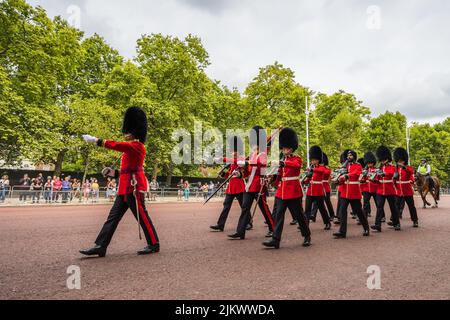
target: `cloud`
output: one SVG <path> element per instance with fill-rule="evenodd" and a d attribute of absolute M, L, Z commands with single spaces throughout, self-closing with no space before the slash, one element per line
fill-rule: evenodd
<path fill-rule="evenodd" d="M 450 115 L 449 77 L 450 69 L 450 2 L 445 0 L 420 1 L 356 0 L 339 1 L 335 0 L 300 1 L 296 0 L 231 0 L 227 1 L 211 0 L 131 0 L 127 1 L 87 0 L 82 1 L 34 0 L 32 4 L 40 3 L 52 15 L 59 14 L 66 17 L 67 6 L 71 4 L 79 5 L 82 11 L 81 27 L 88 35 L 97 32 L 126 57 L 131 58 L 135 53 L 135 41 L 143 34 L 160 33 L 183 37 L 190 33 L 200 36 L 210 56 L 212 64 L 207 71 L 210 76 L 231 87 L 238 87 L 241 91 L 257 74 L 259 68 L 277 61 L 294 70 L 298 81 L 314 90 L 329 93 L 342 89 L 353 93 L 368 106 L 372 108 L 374 115 L 390 110 L 399 110 L 413 121 L 436 121 Z"/>

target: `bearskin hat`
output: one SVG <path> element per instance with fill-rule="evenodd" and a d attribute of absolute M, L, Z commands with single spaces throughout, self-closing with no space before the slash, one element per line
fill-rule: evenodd
<path fill-rule="evenodd" d="M 342 164 L 346 162 L 348 153 L 349 151 L 349 149 L 346 149 L 340 156 L 340 163 Z"/>
<path fill-rule="evenodd" d="M 381 146 L 377 148 L 376 155 L 379 161 L 388 160 L 388 161 L 392 161 L 392 155 L 390 150 L 385 146 Z"/>
<path fill-rule="evenodd" d="M 122 129 L 122 133 L 126 134 L 130 134 L 132 135 L 141 142 L 145 143 L 147 135 L 148 125 L 147 118 L 145 112 L 141 109 L 137 107 L 130 107 L 125 113 L 123 121 Z"/>
<path fill-rule="evenodd" d="M 296 133 L 293 129 L 289 128 L 285 128 L 280 132 L 279 137 L 279 145 L 280 149 L 283 148 L 291 148 L 295 151 L 298 147 L 298 137 Z"/>
<path fill-rule="evenodd" d="M 254 126 L 250 131 L 250 137 L 249 142 L 250 140 L 250 146 L 254 146 L 257 145 L 260 147 L 264 146 L 266 142 L 267 138 L 266 130 L 260 126 Z"/>
<path fill-rule="evenodd" d="M 357 158 L 357 153 L 353 150 L 348 150 L 346 157 L 347 160 L 348 153 L 349 155 L 350 153 L 353 157 L 353 158 L 355 162 Z"/>
<path fill-rule="evenodd" d="M 360 158 L 356 161 L 360 164 L 361 164 L 362 167 L 365 167 L 365 163 L 363 158 Z"/>
<path fill-rule="evenodd" d="M 395 162 L 397 162 L 401 160 L 405 161 L 405 163 L 408 163 L 409 157 L 407 152 L 406 149 L 399 147 L 394 150 L 394 158 Z"/>
<path fill-rule="evenodd" d="M 364 156 L 364 160 L 365 164 L 373 163 L 374 165 L 377 161 L 375 155 L 374 156 L 373 152 L 366 152 Z"/>
<path fill-rule="evenodd" d="M 230 138 L 229 136 L 228 143 L 229 151 L 232 152 L 238 152 L 239 154 L 243 154 L 244 152 L 243 140 L 238 136 L 231 136 Z"/>
<path fill-rule="evenodd" d="M 328 157 L 324 152 L 323 155 L 323 159 L 322 164 L 326 166 L 330 165 L 329 164 L 329 160 Z"/>
<path fill-rule="evenodd" d="M 309 158 L 311 159 L 315 159 L 320 161 L 321 164 L 323 161 L 323 154 L 322 149 L 318 146 L 312 146 L 309 151 Z"/>

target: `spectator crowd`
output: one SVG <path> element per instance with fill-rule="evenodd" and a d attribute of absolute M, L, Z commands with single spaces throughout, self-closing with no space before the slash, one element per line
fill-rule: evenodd
<path fill-rule="evenodd" d="M 23 204 L 28 203 L 34 204 L 43 203 L 47 204 L 54 203 L 70 203 L 74 202 L 83 203 L 95 203 L 99 202 L 101 198 L 113 202 L 117 194 L 118 180 L 111 178 L 107 178 L 106 183 L 101 186 L 97 178 L 93 177 L 87 178 L 83 181 L 80 179 L 71 177 L 70 175 L 52 176 L 44 177 L 43 173 L 38 173 L 35 177 L 30 177 L 27 173 L 17 182 L 12 184 L 8 175 L 1 176 L 0 183 L 0 204 L 5 202 L 9 198 L 18 200 L 18 202 Z M 203 183 L 199 182 L 192 184 L 187 180 L 181 179 L 175 186 L 175 188 L 161 188 L 159 182 L 154 178 L 149 181 L 148 185 L 147 200 L 152 201 L 156 201 L 158 196 L 176 196 L 178 201 L 189 201 L 193 194 L 197 199 L 201 198 L 206 199 L 216 191 L 221 182 L 215 182 Z M 217 198 L 222 196 L 227 186 L 225 186 L 217 192 Z"/>

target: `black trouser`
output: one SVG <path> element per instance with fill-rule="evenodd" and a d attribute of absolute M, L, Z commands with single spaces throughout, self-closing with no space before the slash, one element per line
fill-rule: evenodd
<path fill-rule="evenodd" d="M 311 219 L 312 215 L 312 207 L 314 202 L 317 205 L 318 209 L 321 214 L 324 224 L 326 224 L 330 223 L 330 218 L 327 211 L 325 207 L 324 196 L 306 196 L 305 210 L 305 214 L 308 219 Z"/>
<path fill-rule="evenodd" d="M 275 197 L 275 206 L 276 212 L 274 213 L 275 221 L 276 221 L 275 228 L 273 235 L 273 239 L 280 242 L 284 225 L 285 213 L 288 207 L 294 217 L 298 221 L 300 230 L 303 237 L 310 236 L 311 234 L 310 230 L 302 209 L 302 200 L 301 198 L 285 200 Z"/>
<path fill-rule="evenodd" d="M 342 203 L 341 198 L 341 194 L 339 191 L 337 194 L 337 201 L 336 216 L 339 221 L 340 218 L 340 212 Z"/>
<path fill-rule="evenodd" d="M 242 209 L 237 228 L 237 233 L 240 235 L 245 235 L 247 225 L 251 222 L 252 216 L 251 218 L 252 211 L 251 213 L 253 203 L 258 197 L 259 192 L 245 192 L 243 195 Z M 270 231 L 273 232 L 274 226 L 274 222 L 269 208 L 267 202 L 266 193 L 262 193 L 259 199 L 258 205 L 266 221 Z"/>
<path fill-rule="evenodd" d="M 408 206 L 408 207 L 410 214 L 411 220 L 414 222 L 418 222 L 418 217 L 416 208 L 414 202 L 414 197 L 412 196 L 405 196 L 401 197 L 397 197 L 397 205 L 399 213 L 399 217 L 402 217 L 402 214 L 405 206 L 405 202 Z"/>
<path fill-rule="evenodd" d="M 135 198 L 133 194 L 123 195 L 117 196 L 108 217 L 95 242 L 99 246 L 106 247 L 109 245 L 113 235 L 119 223 L 126 211 L 130 208 L 136 219 L 138 213 L 140 216 L 140 224 L 145 236 L 146 240 L 149 245 L 154 245 L 160 243 L 152 221 L 149 216 L 145 206 L 145 199 L 143 193 L 138 193 L 138 209 L 137 211 Z"/>
<path fill-rule="evenodd" d="M 371 214 L 371 210 L 370 199 L 373 198 L 376 205 L 376 199 L 377 199 L 376 195 L 378 195 L 375 193 L 363 192 L 363 210 L 367 218 Z"/>
<path fill-rule="evenodd" d="M 225 199 L 223 203 L 223 209 L 218 220 L 218 221 L 217 225 L 221 227 L 222 228 L 224 228 L 227 219 L 233 202 L 235 198 L 237 199 L 242 210 L 243 194 L 244 193 L 239 193 L 241 194 L 227 194 L 225 195 Z"/>
<path fill-rule="evenodd" d="M 364 229 L 365 230 L 369 230 L 369 226 L 367 218 L 362 209 L 361 199 L 351 199 L 341 198 L 341 205 L 340 210 L 341 210 L 338 214 L 340 218 L 340 233 L 346 235 L 347 231 L 347 215 L 348 217 L 347 211 L 349 205 L 350 205 L 354 214 L 356 214 Z"/>
<path fill-rule="evenodd" d="M 389 195 L 385 196 L 383 195 L 377 194 L 377 198 L 376 202 L 377 208 L 377 213 L 375 223 L 376 226 L 381 226 L 381 221 L 383 217 L 385 217 L 384 207 L 385 205 L 386 200 L 387 200 L 391 211 L 391 220 L 395 226 L 400 224 L 399 217 L 399 215 L 396 200 L 396 195 Z"/>
<path fill-rule="evenodd" d="M 330 217 L 330 219 L 333 219 L 335 216 L 335 214 L 332 203 L 331 202 L 331 193 L 326 193 L 325 197 L 324 198 L 325 204 L 327 208 L 328 213 Z M 311 215 L 312 217 L 316 217 L 318 209 L 316 202 L 314 202 L 312 206 Z"/>

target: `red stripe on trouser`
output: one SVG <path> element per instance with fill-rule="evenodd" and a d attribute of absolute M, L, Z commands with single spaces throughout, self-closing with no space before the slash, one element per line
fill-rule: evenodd
<path fill-rule="evenodd" d="M 152 243 L 152 244 L 156 244 L 157 242 L 155 235 L 145 212 L 141 202 L 141 198 L 140 196 L 137 202 L 138 202 L 138 213 L 143 220 L 148 232 L 149 232 Z"/>
<path fill-rule="evenodd" d="M 265 212 L 266 216 L 267 216 L 269 221 L 270 221 L 272 228 L 274 228 L 274 222 L 271 215 L 269 210 L 268 207 L 266 200 L 266 196 L 264 193 L 261 197 L 262 201 L 263 201 L 263 205 Z"/>

